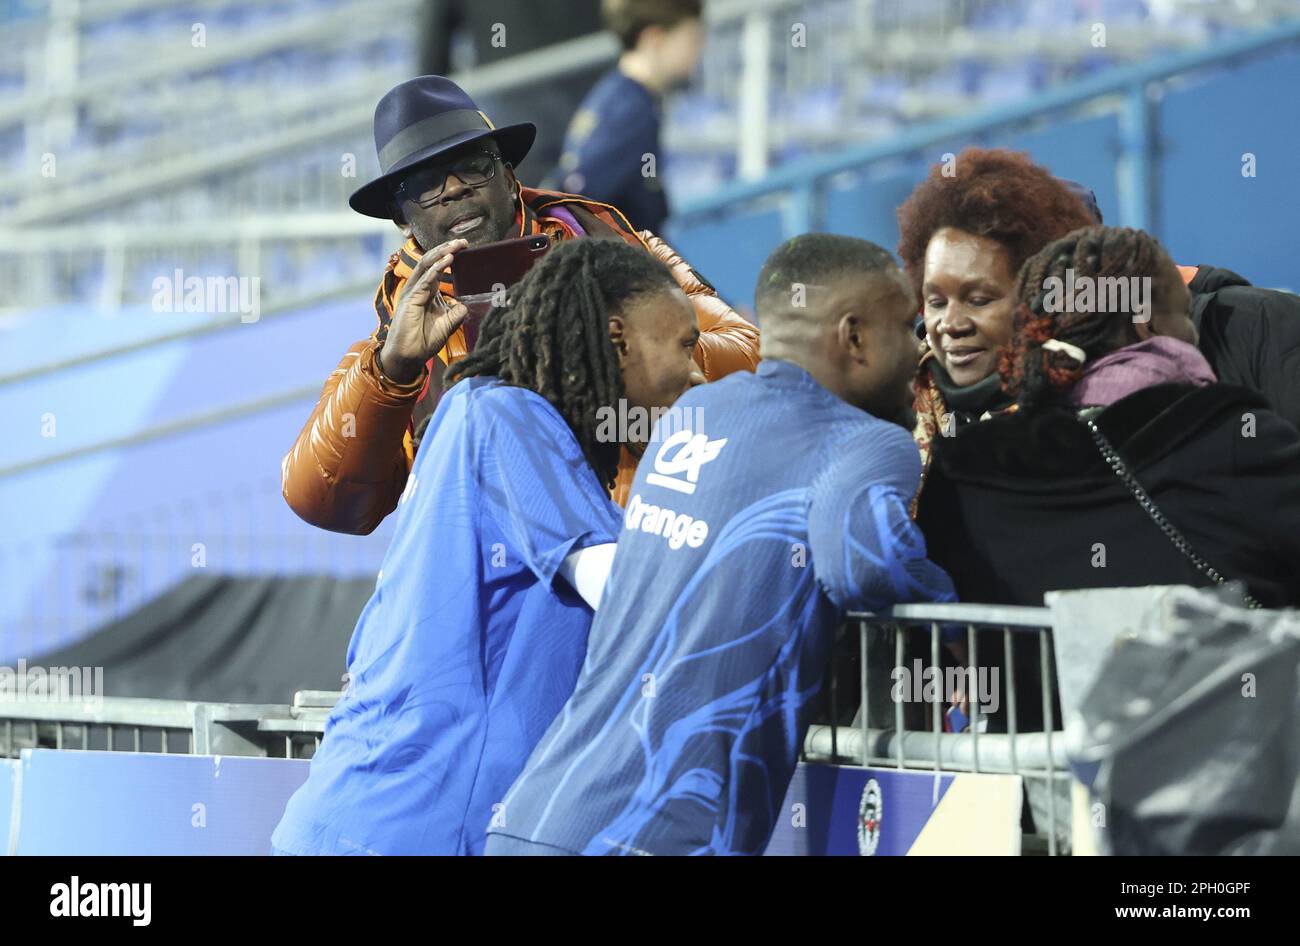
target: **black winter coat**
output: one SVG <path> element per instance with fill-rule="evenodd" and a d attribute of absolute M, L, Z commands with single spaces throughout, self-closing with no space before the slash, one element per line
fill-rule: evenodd
<path fill-rule="evenodd" d="M 917 520 L 925 535 L 930 558 L 950 573 L 961 601 L 1041 606 L 1047 590 L 1163 584 L 1211 584 L 1162 532 L 1105 462 L 1089 432 L 1066 405 L 997 416 L 935 441 L 934 461 L 920 501 Z M 1300 606 L 1300 432 L 1273 412 L 1257 393 L 1220 382 L 1204 387 L 1168 383 L 1141 390 L 1104 409 L 1096 422 L 1162 512 L 1206 561 L 1229 579 L 1241 579 L 1266 607 Z"/>
<path fill-rule="evenodd" d="M 1300 297 L 1292 293 L 1255 287 L 1243 278 L 1228 270 L 1201 265 L 1188 287 L 1193 296 L 1191 316 L 1200 333 L 1200 348 L 1221 382 L 1239 385 L 1264 394 L 1278 414 L 1300 429 Z"/>

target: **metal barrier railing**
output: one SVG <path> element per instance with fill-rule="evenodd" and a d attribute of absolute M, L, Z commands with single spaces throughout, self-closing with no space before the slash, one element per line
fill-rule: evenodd
<path fill-rule="evenodd" d="M 40 698 L 0 701 L 0 758 L 17 758 L 23 749 L 37 748 L 293 758 L 309 758 L 319 744 L 327 712 L 313 706 L 221 703 L 112 697 L 91 697 L 73 701 Z"/>
<path fill-rule="evenodd" d="M 1046 832 L 1048 853 L 1055 854 L 1068 834 L 1069 819 L 1058 808 L 1059 797 L 1070 783 L 1056 694 L 1050 611 L 1044 608 L 958 604 L 900 605 L 886 615 L 852 614 L 832 651 L 824 690 L 826 722 L 811 726 L 805 740 L 804 760 L 934 771 L 935 775 L 958 772 L 1011 774 L 1023 777 L 1029 802 L 1040 834 Z M 852 720 L 846 723 L 842 710 L 845 669 L 855 667 L 859 691 Z M 956 707 L 955 723 L 968 725 L 956 733 L 944 707 Z"/>
<path fill-rule="evenodd" d="M 1023 779 L 1038 835 L 1046 834 L 1046 853 L 1057 854 L 1069 838 L 1069 816 L 1059 808 L 1069 783 L 1063 733 L 1059 731 L 1049 609 L 958 604 L 897 606 L 889 615 L 851 614 L 833 647 L 824 690 L 823 718 L 808 728 L 802 754 L 804 761 L 877 766 L 942 774 L 974 773 L 1018 775 Z M 25 748 L 101 749 L 310 758 L 319 745 L 330 710 L 342 694 L 331 691 L 299 691 L 291 705 L 218 703 L 120 698 L 73 701 L 32 700 L 0 702 L 0 757 L 15 757 Z M 945 687 L 912 686 L 917 669 L 930 680 L 963 679 L 973 685 L 955 696 Z M 945 732 L 948 706 L 969 705 L 969 726 L 962 732 Z M 856 677 L 857 698 L 845 703 L 845 675 Z"/>

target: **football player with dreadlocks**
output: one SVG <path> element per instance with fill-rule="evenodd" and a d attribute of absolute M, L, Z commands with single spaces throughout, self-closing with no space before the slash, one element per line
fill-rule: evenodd
<path fill-rule="evenodd" d="M 474 854 L 482 851 L 488 825 L 504 817 L 498 804 L 576 681 L 622 515 L 607 491 L 617 474 L 622 444 L 601 435 L 602 408 L 646 411 L 668 408 L 686 389 L 704 379 L 692 358 L 699 335 L 695 311 L 667 268 L 644 252 L 617 241 L 581 240 L 559 244 L 486 316 L 475 352 L 454 365 L 399 504 L 397 528 L 372 596 L 360 618 L 348 651 L 349 686 L 331 714 L 307 781 L 291 800 L 272 842 L 286 853 Z"/>

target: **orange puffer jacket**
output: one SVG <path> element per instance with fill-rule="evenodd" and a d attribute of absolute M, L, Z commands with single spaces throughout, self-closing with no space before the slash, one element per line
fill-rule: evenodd
<path fill-rule="evenodd" d="M 369 534 L 397 505 L 413 462 L 412 413 L 430 379 L 429 372 L 409 385 L 397 385 L 376 370 L 375 355 L 382 345 L 396 300 L 420 253 L 410 240 L 399 253 L 393 255 L 375 298 L 378 327 L 370 337 L 351 346 L 326 382 L 319 401 L 282 464 L 282 492 L 289 506 L 304 520 L 323 529 L 352 534 Z M 708 381 L 716 380 L 735 370 L 755 370 L 759 356 L 758 329 L 728 306 L 698 274 L 662 240 L 647 231 L 635 232 L 615 208 L 576 196 L 523 188 L 517 234 L 544 233 L 559 241 L 579 235 L 566 220 L 576 220 L 588 236 L 616 236 L 645 249 L 667 265 L 695 306 L 701 336 L 694 355 Z M 637 460 L 625 447 L 612 497 L 621 505 L 626 502 Z M 438 357 L 445 364 L 455 363 L 467 354 L 463 334 L 458 329 Z M 443 284 L 440 289 L 450 295 L 451 285 Z M 552 215 L 557 206 L 569 213 Z"/>

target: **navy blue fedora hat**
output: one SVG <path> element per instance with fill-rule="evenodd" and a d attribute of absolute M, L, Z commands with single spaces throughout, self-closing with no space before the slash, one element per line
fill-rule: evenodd
<path fill-rule="evenodd" d="M 384 219 L 392 218 L 394 189 L 406 173 L 446 152 L 471 142 L 490 137 L 497 143 L 504 160 L 516 166 L 530 150 L 536 135 L 536 126 L 527 122 L 496 128 L 462 88 L 443 76 L 428 75 L 405 81 L 386 93 L 377 105 L 374 120 L 374 136 L 381 172 L 380 176 L 356 190 L 349 199 L 350 206 L 359 213 Z"/>

